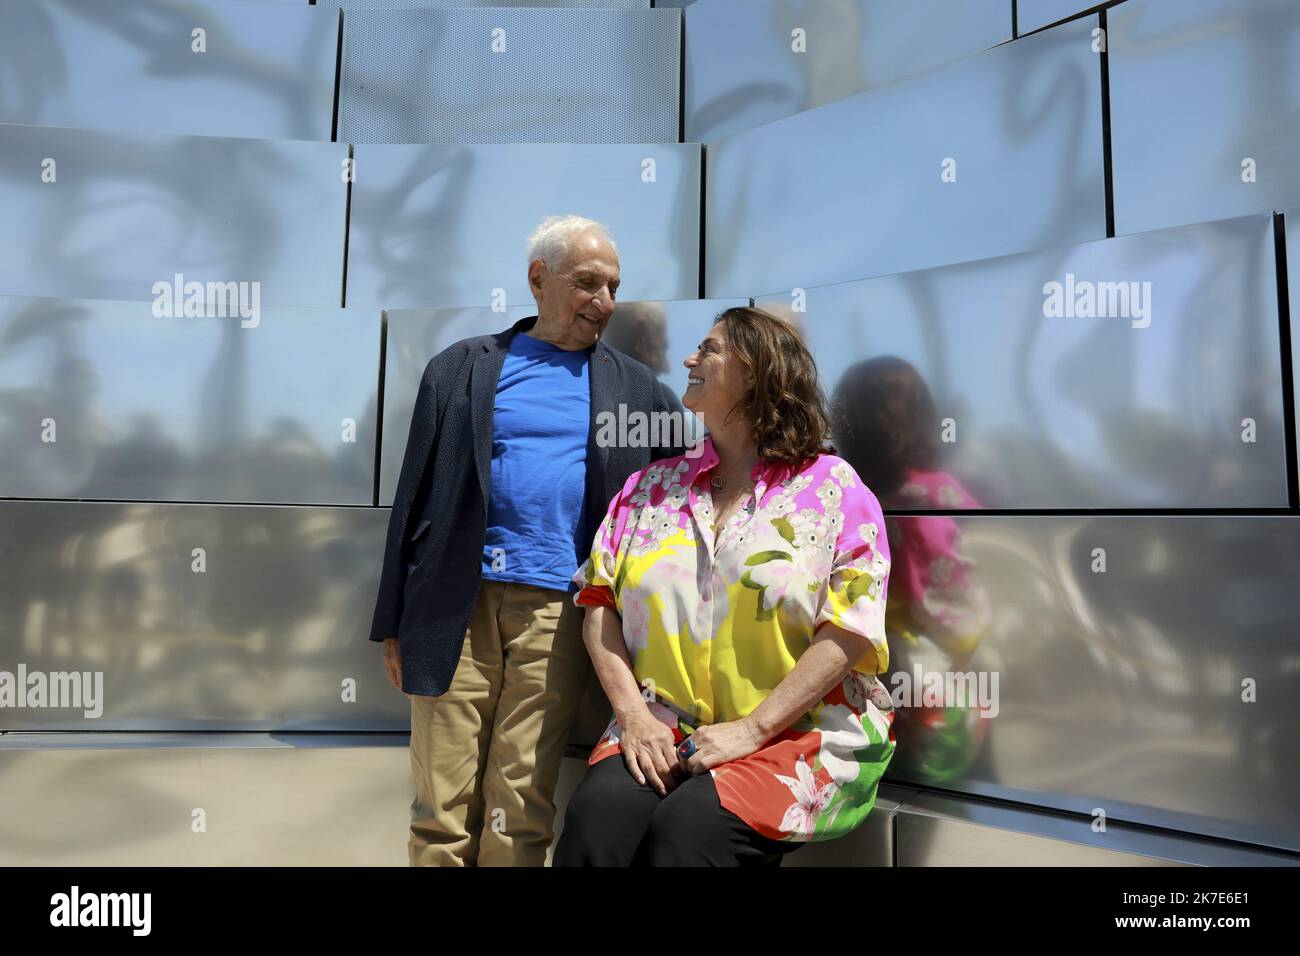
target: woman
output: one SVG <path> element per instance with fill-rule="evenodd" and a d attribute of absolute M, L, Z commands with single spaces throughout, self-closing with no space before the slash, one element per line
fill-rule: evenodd
<path fill-rule="evenodd" d="M 729 865 L 776 862 L 806 842 L 840 837 L 864 821 L 894 748 L 890 697 L 876 676 L 889 666 L 884 621 L 889 554 L 880 504 L 846 463 L 825 450 L 828 421 L 812 357 L 788 324 L 753 308 L 725 310 L 686 365 L 691 374 L 683 402 L 710 427 L 710 436 L 693 453 L 656 462 L 632 476 L 610 507 L 585 566 L 575 575 L 577 604 L 586 607 L 584 640 L 615 717 L 590 756 L 588 774 L 570 801 L 554 865 Z"/>

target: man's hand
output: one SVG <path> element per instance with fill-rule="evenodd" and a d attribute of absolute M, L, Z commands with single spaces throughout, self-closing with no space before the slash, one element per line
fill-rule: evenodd
<path fill-rule="evenodd" d="M 653 716 L 648 707 L 644 707 L 640 713 L 632 714 L 621 726 L 620 748 L 627 768 L 638 784 L 651 786 L 662 798 L 671 792 L 684 777 L 678 768 L 673 731 Z"/>
<path fill-rule="evenodd" d="M 399 639 L 394 638 L 383 640 L 382 645 L 383 658 L 390 683 L 398 690 L 402 692 L 400 653 Z"/>
<path fill-rule="evenodd" d="M 737 720 L 699 727 L 691 736 L 696 745 L 696 752 L 686 759 L 677 758 L 682 769 L 691 774 L 702 774 L 714 767 L 756 752 L 765 742 L 751 720 L 747 717 Z"/>

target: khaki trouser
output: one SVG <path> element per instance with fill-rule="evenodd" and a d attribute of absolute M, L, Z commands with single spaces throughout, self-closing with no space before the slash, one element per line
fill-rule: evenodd
<path fill-rule="evenodd" d="M 592 669 L 581 636 L 583 613 L 566 593 L 530 585 L 483 580 L 457 668 L 448 692 L 438 697 L 411 695 L 411 758 L 416 794 L 411 810 L 409 856 L 411 865 L 486 866 L 497 865 L 542 866 L 552 838 L 556 812 L 554 794 L 567 737 Z"/>

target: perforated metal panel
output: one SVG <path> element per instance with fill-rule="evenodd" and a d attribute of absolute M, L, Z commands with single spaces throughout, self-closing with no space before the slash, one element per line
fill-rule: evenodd
<path fill-rule="evenodd" d="M 345 14 L 338 130 L 338 139 L 358 143 L 661 143 L 678 141 L 680 12 L 672 10 L 560 10 L 499 8 L 442 10 L 354 9 Z"/>

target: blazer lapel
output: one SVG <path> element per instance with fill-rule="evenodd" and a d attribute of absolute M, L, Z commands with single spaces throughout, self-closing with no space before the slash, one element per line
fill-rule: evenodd
<path fill-rule="evenodd" d="M 619 419 L 615 401 L 620 393 L 616 378 L 615 365 L 605 344 L 599 340 L 592 352 L 589 365 L 590 415 L 587 470 L 590 490 L 596 493 L 603 509 L 608 504 L 604 478 L 608 471 L 610 449 L 598 442 L 600 414 L 608 412 L 616 423 Z"/>
<path fill-rule="evenodd" d="M 490 491 L 490 468 L 492 456 L 493 426 L 496 390 L 513 333 L 519 328 L 517 324 L 507 335 L 497 337 L 483 346 L 483 351 L 476 356 L 471 369 L 469 387 L 473 444 L 473 455 L 481 491 L 482 505 L 486 516 Z"/>

